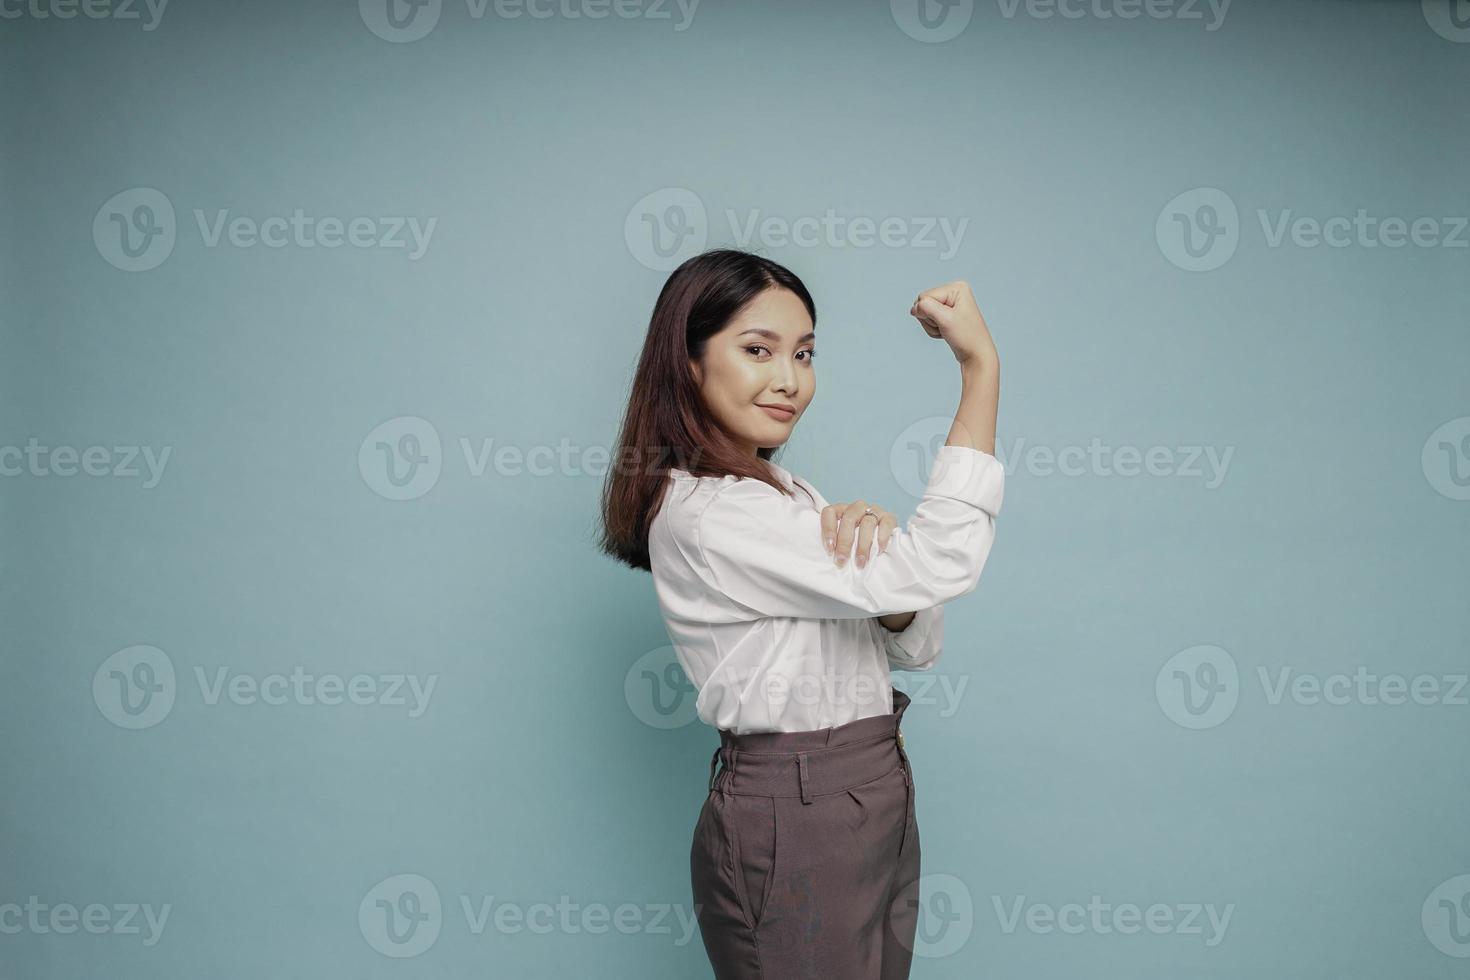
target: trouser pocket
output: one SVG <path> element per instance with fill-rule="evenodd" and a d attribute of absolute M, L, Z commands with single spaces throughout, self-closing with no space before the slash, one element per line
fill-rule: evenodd
<path fill-rule="evenodd" d="M 772 797 L 716 794 L 715 802 L 728 847 L 731 882 L 747 924 L 753 930 L 757 929 L 765 916 L 776 875 L 779 852 L 776 802 Z"/>
<path fill-rule="evenodd" d="M 915 815 L 913 783 L 911 774 L 906 766 L 901 766 L 900 771 L 903 775 L 905 790 L 905 813 L 903 819 L 903 829 L 900 842 L 899 855 L 902 856 L 909 845 L 909 840 L 912 833 Z"/>

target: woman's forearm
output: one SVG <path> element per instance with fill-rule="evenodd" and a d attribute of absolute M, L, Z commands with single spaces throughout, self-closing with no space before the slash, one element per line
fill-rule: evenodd
<path fill-rule="evenodd" d="M 962 396 L 946 444 L 971 448 L 994 455 L 999 386 L 999 359 L 987 358 L 962 365 Z M 912 624 L 916 611 L 875 617 L 890 632 L 900 632 Z"/>
<path fill-rule="evenodd" d="M 956 411 L 954 422 L 946 440 L 946 445 L 963 446 L 994 455 L 998 405 L 1000 368 L 998 358 L 987 357 L 974 359 L 961 365 L 962 391 L 960 403 Z"/>

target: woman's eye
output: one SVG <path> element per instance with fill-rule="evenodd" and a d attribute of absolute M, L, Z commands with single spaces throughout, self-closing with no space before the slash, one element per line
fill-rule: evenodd
<path fill-rule="evenodd" d="M 768 349 L 762 345 L 753 345 L 745 348 L 746 351 L 752 353 L 762 351 L 769 353 Z M 816 351 L 812 350 L 807 350 L 798 352 L 798 356 L 802 354 L 807 355 L 807 361 L 812 360 L 816 355 Z"/>

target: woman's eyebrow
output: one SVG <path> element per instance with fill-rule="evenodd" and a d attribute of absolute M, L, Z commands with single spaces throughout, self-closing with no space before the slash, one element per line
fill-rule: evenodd
<path fill-rule="evenodd" d="M 749 328 L 741 332 L 740 336 L 750 333 L 755 333 L 765 337 L 774 341 L 779 341 L 782 339 L 778 333 L 762 328 Z M 815 332 L 809 332 L 797 339 L 797 343 L 802 343 L 815 338 Z"/>

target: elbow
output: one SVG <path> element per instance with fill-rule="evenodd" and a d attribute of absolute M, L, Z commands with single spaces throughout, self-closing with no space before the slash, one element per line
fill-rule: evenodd
<path fill-rule="evenodd" d="M 992 551 L 995 538 L 995 520 L 987 513 L 983 520 L 976 525 L 970 537 L 969 545 L 965 550 L 966 572 L 966 587 L 961 594 L 968 594 L 978 587 L 982 574 Z"/>
<path fill-rule="evenodd" d="M 987 521 L 960 541 L 936 543 L 935 548 L 926 558 L 924 564 L 932 571 L 929 580 L 933 585 L 934 604 L 944 603 L 968 594 L 977 589 L 992 549 L 994 538 L 993 522 Z"/>
<path fill-rule="evenodd" d="M 974 591 L 978 588 L 988 557 L 988 549 L 976 557 L 965 578 L 965 586 L 960 595 L 967 595 Z"/>

